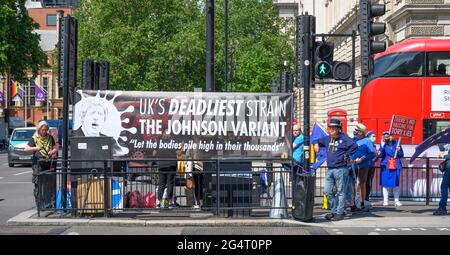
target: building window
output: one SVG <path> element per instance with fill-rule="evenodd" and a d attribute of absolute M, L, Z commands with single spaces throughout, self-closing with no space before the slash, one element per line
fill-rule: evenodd
<path fill-rule="evenodd" d="M 34 84 L 28 83 L 29 84 L 27 92 L 29 100 L 28 98 L 27 100 L 30 106 L 34 106 L 36 105 L 35 98 L 35 88 Z"/>
<path fill-rule="evenodd" d="M 56 14 L 48 14 L 47 17 L 47 26 L 56 26 Z"/>
<path fill-rule="evenodd" d="M 428 70 L 429 72 L 429 76 L 449 76 L 450 74 L 450 52 L 431 52 L 433 53 L 429 53 L 429 59 L 428 57 L 429 62 L 429 66 Z"/>
<path fill-rule="evenodd" d="M 43 89 L 45 94 L 45 98 L 46 100 L 40 103 L 43 105 L 45 105 L 47 102 L 49 94 L 48 85 L 49 78 L 47 77 L 43 77 L 42 89 Z"/>

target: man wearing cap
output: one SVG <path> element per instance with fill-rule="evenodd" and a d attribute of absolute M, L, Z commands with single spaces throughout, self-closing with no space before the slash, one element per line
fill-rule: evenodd
<path fill-rule="evenodd" d="M 357 175 L 361 205 L 361 209 L 369 210 L 369 202 L 365 200 L 366 190 L 366 184 L 368 176 L 369 168 L 373 160 L 376 156 L 375 148 L 372 141 L 366 136 L 366 126 L 361 123 L 358 123 L 355 129 L 358 133 L 358 139 L 357 143 L 358 147 L 357 151 L 352 155 L 352 159 L 354 164 L 354 168 L 357 172 L 356 176 Z"/>
<path fill-rule="evenodd" d="M 325 191 L 327 198 L 331 205 L 331 213 L 325 216 L 326 219 L 335 221 L 342 220 L 344 216 L 345 199 L 344 194 L 344 176 L 348 167 L 349 160 L 356 151 L 357 147 L 356 143 L 352 141 L 352 139 L 342 132 L 342 126 L 340 120 L 336 119 L 331 119 L 329 125 L 329 136 L 322 137 L 315 142 L 314 147 L 315 151 L 319 153 L 320 147 L 327 147 L 327 162 L 328 170 L 326 174 Z M 333 188 L 336 187 L 336 194 L 333 193 Z"/>

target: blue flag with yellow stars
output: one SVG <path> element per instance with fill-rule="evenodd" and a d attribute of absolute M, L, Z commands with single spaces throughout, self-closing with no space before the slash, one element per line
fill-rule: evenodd
<path fill-rule="evenodd" d="M 412 156 L 410 160 L 410 163 L 414 161 L 419 155 L 429 148 L 434 145 L 441 144 L 445 144 L 450 143 L 450 128 L 446 128 L 440 132 L 433 135 L 429 137 L 415 148 L 415 152 Z"/>
<path fill-rule="evenodd" d="M 327 158 L 326 147 L 320 147 L 320 151 L 316 154 L 316 162 L 314 162 L 311 166 L 311 173 L 313 173 L 325 162 Z M 326 136 L 327 136 L 327 134 L 325 130 L 317 123 L 315 123 L 313 129 L 310 139 L 311 143 L 312 144 L 320 138 Z"/>

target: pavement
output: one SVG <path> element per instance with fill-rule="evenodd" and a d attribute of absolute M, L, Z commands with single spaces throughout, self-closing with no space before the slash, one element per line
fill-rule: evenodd
<path fill-rule="evenodd" d="M 341 221 L 327 221 L 324 217 L 329 211 L 321 209 L 319 204 L 314 207 L 314 222 L 302 222 L 290 217 L 286 219 L 256 218 L 228 218 L 215 216 L 210 213 L 196 213 L 188 214 L 183 217 L 158 217 L 158 212 L 154 211 L 146 217 L 141 214 L 140 217 L 84 217 L 72 218 L 65 216 L 56 216 L 50 213 L 41 213 L 41 217 L 37 217 L 37 210 L 31 210 L 25 211 L 7 221 L 7 226 L 103 226 L 126 227 L 235 227 L 249 227 L 253 226 L 264 227 L 303 227 L 301 226 L 328 228 L 356 228 L 360 227 L 367 228 L 444 228 L 450 230 L 450 215 L 442 216 L 433 216 L 432 214 L 437 206 L 429 206 L 413 204 L 405 204 L 401 207 L 396 207 L 392 206 L 386 207 L 379 206 L 375 204 L 370 212 L 360 212 L 348 215 Z"/>

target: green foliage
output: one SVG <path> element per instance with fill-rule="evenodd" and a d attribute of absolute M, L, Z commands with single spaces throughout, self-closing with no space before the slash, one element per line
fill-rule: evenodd
<path fill-rule="evenodd" d="M 24 82 L 27 78 L 26 73 L 30 69 L 35 77 L 38 73 L 39 69 L 43 66 L 47 66 L 47 56 L 42 50 L 39 45 L 40 36 L 32 31 L 40 26 L 30 18 L 24 4 L 26 0 L 0 0 L 0 74 L 4 75 L 9 74 L 13 80 Z"/>
<path fill-rule="evenodd" d="M 205 52 L 206 28 L 205 3 L 195 0 L 149 1 L 135 0 L 82 0 L 75 15 L 79 22 L 79 51 L 80 63 L 86 59 L 110 61 L 110 83 L 113 89 L 123 89 L 169 91 L 191 91 L 196 87 L 205 88 Z M 270 91 L 271 81 L 279 75 L 283 59 L 293 63 L 292 33 L 281 33 L 281 25 L 271 0 L 247 0 L 245 1 L 229 1 L 229 44 L 233 44 L 235 51 L 233 57 L 236 61 L 233 81 L 239 91 Z M 223 0 L 216 0 L 215 25 L 215 70 L 216 90 L 221 92 L 224 82 L 224 37 Z"/>

